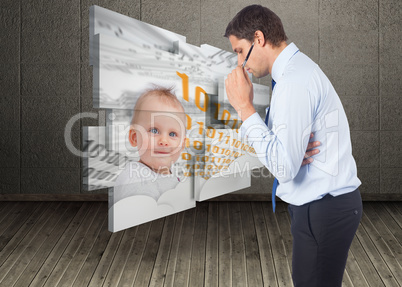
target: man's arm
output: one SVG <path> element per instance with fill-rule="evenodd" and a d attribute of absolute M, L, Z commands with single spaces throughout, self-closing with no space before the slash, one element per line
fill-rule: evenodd
<path fill-rule="evenodd" d="M 300 156 L 299 168 L 295 167 L 294 162 L 297 161 L 299 152 L 295 152 L 294 146 L 290 149 L 285 147 L 278 137 L 272 133 L 261 140 L 267 142 L 262 144 L 260 143 L 256 145 L 260 151 L 260 160 L 269 168 L 272 173 L 278 172 L 279 168 L 287 168 L 287 180 L 289 180 L 289 174 L 297 174 L 297 172 L 300 167 L 310 163 L 313 161 L 312 156 L 319 153 L 319 150 L 314 148 L 320 145 L 320 142 L 306 142 L 306 147 L 305 152 L 301 153 Z M 229 74 L 225 83 L 229 101 L 239 114 L 244 123 L 250 116 L 254 114 L 255 110 L 252 103 L 253 97 L 253 89 L 252 84 L 247 74 L 241 67 L 238 67 Z M 264 130 L 268 131 L 267 127 L 261 128 L 262 134 Z M 286 156 L 288 152 L 291 154 L 291 158 Z M 301 135 L 298 135 L 298 139 L 301 140 Z M 271 165 L 274 162 L 276 166 Z M 310 140 L 313 136 L 311 133 Z M 297 150 L 299 150 L 300 146 L 298 146 Z M 278 152 L 280 153 L 279 158 L 278 157 Z M 307 109 L 305 112 L 308 113 Z"/>
<path fill-rule="evenodd" d="M 256 111 L 253 105 L 253 87 L 251 82 L 246 72 L 242 67 L 238 66 L 228 76 L 225 82 L 228 98 L 230 103 L 239 115 L 243 122 L 249 117 L 256 112 Z"/>

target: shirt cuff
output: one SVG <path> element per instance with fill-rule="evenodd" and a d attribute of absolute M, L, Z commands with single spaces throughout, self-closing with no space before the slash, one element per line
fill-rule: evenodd
<path fill-rule="evenodd" d="M 268 128 L 257 112 L 255 112 L 242 123 L 240 130 L 242 139 L 246 140 L 250 137 L 261 136 L 267 133 L 268 132 Z"/>

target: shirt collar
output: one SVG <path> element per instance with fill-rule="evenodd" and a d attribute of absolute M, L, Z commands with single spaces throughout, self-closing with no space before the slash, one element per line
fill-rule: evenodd
<path fill-rule="evenodd" d="M 281 78 L 284 72 L 286 66 L 289 61 L 299 50 L 297 46 L 293 43 L 291 43 L 279 54 L 275 61 L 273 65 L 271 74 L 272 78 L 276 82 Z"/>

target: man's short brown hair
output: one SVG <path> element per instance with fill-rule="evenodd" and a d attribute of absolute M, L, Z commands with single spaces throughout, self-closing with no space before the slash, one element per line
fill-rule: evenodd
<path fill-rule="evenodd" d="M 259 30 L 263 32 L 265 40 L 273 45 L 278 47 L 282 42 L 287 40 L 287 38 L 281 20 L 274 12 L 267 8 L 260 5 L 251 5 L 242 9 L 231 21 L 228 25 L 224 37 L 235 36 L 239 39 L 245 39 L 253 43 L 255 32 Z"/>

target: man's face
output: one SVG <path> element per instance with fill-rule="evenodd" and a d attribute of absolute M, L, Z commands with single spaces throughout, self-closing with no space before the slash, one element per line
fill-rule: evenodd
<path fill-rule="evenodd" d="M 135 136 L 135 141 L 139 151 L 141 161 L 156 172 L 163 173 L 167 173 L 173 163 L 177 161 L 184 147 L 185 137 L 185 114 L 179 109 L 171 107 L 166 111 L 166 104 L 154 99 L 153 97 L 153 101 L 147 100 L 140 107 L 145 111 L 135 111 L 140 113 L 140 117 L 134 126 Z M 148 110 L 156 110 L 154 112 Z"/>
<path fill-rule="evenodd" d="M 260 78 L 265 76 L 269 73 L 268 68 L 264 66 L 264 62 L 261 56 L 262 51 L 259 45 L 255 44 L 253 49 L 245 66 L 245 70 L 250 73 L 252 73 L 255 77 Z M 238 64 L 240 66 L 242 65 L 251 47 L 252 43 L 245 39 L 239 39 L 234 35 L 229 36 L 229 40 L 232 46 L 233 51 L 237 54 Z"/>

